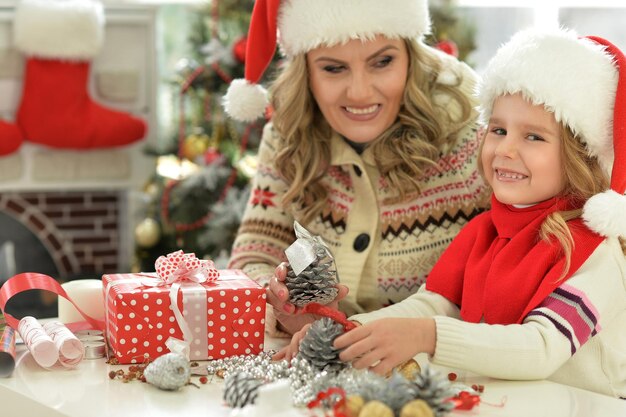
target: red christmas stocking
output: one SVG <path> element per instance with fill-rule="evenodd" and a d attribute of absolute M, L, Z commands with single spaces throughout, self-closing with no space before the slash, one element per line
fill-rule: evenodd
<path fill-rule="evenodd" d="M 87 90 L 91 61 L 97 54 L 101 47 L 103 39 L 104 17 L 102 4 L 94 0 L 21 0 L 16 9 L 14 28 L 15 47 L 27 56 L 22 98 L 17 115 L 17 122 L 27 140 L 52 147 L 81 149 L 114 147 L 129 144 L 144 137 L 146 126 L 143 121 L 128 114 L 107 108 L 92 101 Z"/>
<path fill-rule="evenodd" d="M 17 126 L 4 121 L 0 120 L 0 156 L 8 155 L 14 152 L 22 145 L 23 139 L 21 132 Z"/>

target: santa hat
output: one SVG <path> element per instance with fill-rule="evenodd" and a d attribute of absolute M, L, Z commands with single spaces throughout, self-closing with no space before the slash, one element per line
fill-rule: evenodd
<path fill-rule="evenodd" d="M 330 46 L 344 43 L 352 39 L 369 40 L 380 34 L 392 39 L 405 38 L 419 39 L 430 31 L 430 20 L 426 0 L 256 0 L 252 13 L 246 48 L 245 79 L 237 79 L 232 82 L 224 98 L 224 106 L 229 116 L 242 121 L 252 121 L 262 116 L 267 105 L 267 91 L 258 83 L 273 57 L 277 43 L 277 31 L 282 52 L 288 57 L 292 57 L 323 45 Z"/>
<path fill-rule="evenodd" d="M 626 236 L 626 169 L 618 161 L 626 161 L 626 81 L 619 69 L 626 69 L 626 60 L 622 52 L 608 41 L 597 37 L 580 38 L 574 31 L 563 29 L 546 30 L 529 29 L 516 33 L 511 40 L 500 48 L 489 63 L 478 86 L 481 115 L 484 122 L 488 122 L 495 98 L 501 95 L 520 93 L 533 104 L 542 104 L 548 110 L 554 112 L 557 121 L 566 124 L 586 147 L 590 155 L 597 157 L 600 165 L 610 179 L 610 189 L 591 197 L 584 206 L 583 219 L 591 229 L 604 236 Z"/>

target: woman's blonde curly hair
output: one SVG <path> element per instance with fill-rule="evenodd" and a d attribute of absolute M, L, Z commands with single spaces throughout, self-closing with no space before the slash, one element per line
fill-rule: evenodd
<path fill-rule="evenodd" d="M 468 98 L 459 89 L 459 85 L 452 86 L 440 84 L 436 80 L 441 70 L 440 61 L 428 47 L 418 41 L 405 40 L 409 58 L 408 75 L 402 104 L 396 122 L 379 137 L 366 145 L 372 147 L 375 161 L 380 172 L 387 180 L 391 188 L 398 190 L 398 200 L 403 200 L 411 193 L 420 192 L 419 181 L 427 167 L 435 165 L 438 158 L 454 144 L 459 130 L 465 126 L 474 115 Z M 309 88 L 307 58 L 303 53 L 287 61 L 270 89 L 274 111 L 272 119 L 273 125 L 282 141 L 282 147 L 279 151 L 275 162 L 276 168 L 288 185 L 287 191 L 283 198 L 283 207 L 297 207 L 305 224 L 321 212 L 326 203 L 327 190 L 320 181 L 329 167 L 332 130 L 319 109 Z M 436 94 L 444 94 L 456 101 L 460 110 L 455 115 L 451 115 L 448 106 L 435 104 Z"/>

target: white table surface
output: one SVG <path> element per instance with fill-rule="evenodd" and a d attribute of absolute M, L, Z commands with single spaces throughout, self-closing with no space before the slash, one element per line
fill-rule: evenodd
<path fill-rule="evenodd" d="M 118 416 L 151 416 L 228 417 L 231 410 L 222 403 L 223 382 L 217 376 L 209 383 L 198 387 L 186 386 L 175 392 L 162 391 L 148 384 L 135 381 L 124 383 L 119 380 L 110 380 L 108 374 L 110 370 L 123 369 L 128 371 L 128 365 L 109 366 L 104 359 L 83 360 L 76 369 L 68 370 L 62 368 L 46 370 L 38 366 L 23 345 L 18 345 L 17 364 L 12 376 L 7 378 L 0 378 L 0 416 L 30 416 L 53 417 L 60 416 L 83 417 Z M 478 377 L 471 377 L 459 372 L 459 380 L 467 385 L 482 384 L 485 388 L 479 406 L 470 411 L 455 411 L 448 416 L 541 417 L 626 417 L 626 400 L 620 400 L 548 381 L 521 382 L 501 381 Z M 278 348 L 285 341 L 266 339 L 267 348 Z"/>

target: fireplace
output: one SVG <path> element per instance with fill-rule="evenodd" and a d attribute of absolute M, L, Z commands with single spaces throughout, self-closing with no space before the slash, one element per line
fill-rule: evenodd
<path fill-rule="evenodd" d="M 123 239 L 121 215 L 126 214 L 124 191 L 49 191 L 5 192 L 0 195 L 0 272 L 6 275 L 0 277 L 0 283 L 14 274 L 25 272 L 39 272 L 49 275 L 62 282 L 78 278 L 99 278 L 105 273 L 114 273 L 129 267 L 125 265 L 128 255 L 121 249 L 129 246 Z M 12 300 L 8 311 L 20 317 L 24 315 L 56 316 L 56 297 L 49 293 L 38 291 L 21 295 Z"/>

